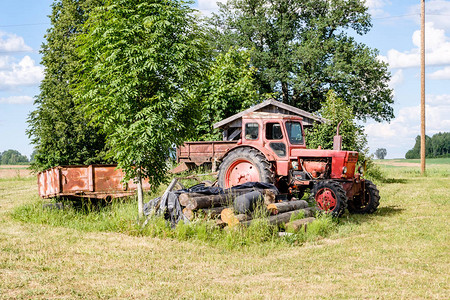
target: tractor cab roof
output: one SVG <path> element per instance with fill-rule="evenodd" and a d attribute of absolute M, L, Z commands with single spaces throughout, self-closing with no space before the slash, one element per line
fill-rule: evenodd
<path fill-rule="evenodd" d="M 253 112 L 243 116 L 242 115 L 242 119 L 263 119 L 267 120 L 268 119 L 276 121 L 277 120 L 295 120 L 299 121 L 304 119 L 303 118 L 299 116 L 295 115 L 289 115 L 278 113 L 257 112 Z"/>
<path fill-rule="evenodd" d="M 253 106 L 247 109 L 214 124 L 213 126 L 215 129 L 219 128 L 223 130 L 234 128 L 240 128 L 242 125 L 242 118 L 251 115 L 255 113 L 269 113 L 279 115 L 277 119 L 284 118 L 291 116 L 302 117 L 303 127 L 311 127 L 315 123 L 322 123 L 326 120 L 310 113 L 300 109 L 281 102 L 274 99 L 268 99 L 268 100 Z"/>

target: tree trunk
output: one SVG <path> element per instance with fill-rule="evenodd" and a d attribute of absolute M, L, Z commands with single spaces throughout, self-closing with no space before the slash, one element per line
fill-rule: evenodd
<path fill-rule="evenodd" d="M 230 227 L 233 227 L 242 222 L 245 221 L 251 220 L 251 217 L 245 214 L 241 214 L 235 215 L 233 209 L 229 208 L 226 208 L 222 210 L 221 215 L 221 220 L 225 223 Z"/>
<path fill-rule="evenodd" d="M 286 82 L 282 82 L 281 84 L 282 88 L 282 95 L 283 103 L 290 104 L 289 101 L 289 93 L 288 84 Z"/>
<path fill-rule="evenodd" d="M 308 207 L 308 203 L 304 200 L 295 200 L 297 201 L 292 201 L 277 203 L 272 203 L 266 206 L 271 215 L 275 215 L 277 214 L 295 210 L 306 208 Z"/>

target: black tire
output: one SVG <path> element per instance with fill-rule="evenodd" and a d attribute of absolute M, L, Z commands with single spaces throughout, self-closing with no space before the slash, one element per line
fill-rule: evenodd
<path fill-rule="evenodd" d="M 312 200 L 314 200 L 319 211 L 322 211 L 326 213 L 331 213 L 333 216 L 338 217 L 344 213 L 347 206 L 347 197 L 342 185 L 338 182 L 331 180 L 326 180 L 322 181 L 319 181 L 314 184 L 311 195 Z M 331 197 L 331 199 L 327 199 Z"/>
<path fill-rule="evenodd" d="M 223 159 L 219 167 L 218 174 L 218 185 L 223 188 L 227 188 L 233 186 L 226 184 L 227 179 L 226 179 L 228 170 L 233 167 L 234 164 L 239 161 L 244 161 L 250 164 L 257 169 L 259 175 L 258 182 L 270 183 L 274 183 L 273 174 L 270 163 L 269 163 L 264 155 L 259 151 L 253 148 L 247 147 L 243 147 L 232 150 L 228 153 Z"/>
<path fill-rule="evenodd" d="M 365 191 L 364 204 L 360 195 L 354 197 L 348 204 L 348 208 L 349 212 L 353 213 L 362 214 L 370 214 L 374 213 L 379 205 L 380 198 L 378 189 L 374 183 L 366 179 L 365 184 Z"/>

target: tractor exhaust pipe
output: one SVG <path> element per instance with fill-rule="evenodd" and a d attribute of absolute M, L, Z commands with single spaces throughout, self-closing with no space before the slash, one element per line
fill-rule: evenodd
<path fill-rule="evenodd" d="M 343 136 L 339 135 L 340 124 L 341 126 L 342 121 L 340 121 L 337 126 L 337 132 L 333 139 L 333 150 L 338 150 L 338 151 L 342 150 L 342 137 Z"/>

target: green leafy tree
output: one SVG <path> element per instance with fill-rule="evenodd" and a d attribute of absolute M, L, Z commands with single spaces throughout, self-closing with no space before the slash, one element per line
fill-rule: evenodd
<path fill-rule="evenodd" d="M 351 107 L 355 116 L 363 120 L 369 117 L 379 121 L 393 118 L 393 98 L 392 91 L 388 86 L 390 75 L 386 64 L 377 59 L 378 52 L 357 41 L 346 32 L 352 28 L 359 36 L 367 33 L 371 27 L 370 18 L 363 0 L 277 0 L 273 1 L 261 0 L 231 0 L 224 4 L 219 4 L 220 12 L 209 20 L 211 27 L 211 42 L 219 49 L 226 52 L 231 45 L 239 49 L 252 49 L 252 63 L 257 69 L 257 82 L 260 94 L 277 92 L 282 102 L 310 111 L 318 111 L 328 91 L 332 90 Z"/>
<path fill-rule="evenodd" d="M 45 37 L 46 41 L 41 48 L 42 62 L 45 68 L 45 76 L 40 86 L 40 93 L 35 100 L 36 109 L 29 114 L 27 133 L 35 147 L 36 151 L 32 165 L 34 169 L 41 170 L 58 165 L 75 164 L 87 164 L 108 162 L 105 157 L 105 143 L 104 136 L 98 133 L 98 128 L 90 123 L 90 119 L 77 107 L 74 101 L 74 92 L 72 88 L 76 75 L 77 67 L 80 61 L 80 57 L 76 52 L 74 38 L 80 33 L 82 24 L 86 21 L 86 13 L 100 1 L 88 0 L 58 0 L 52 4 L 51 26 Z"/>
<path fill-rule="evenodd" d="M 446 132 L 442 133 L 440 132 L 438 133 L 433 135 L 431 139 L 433 151 L 433 156 L 436 157 L 448 157 L 450 154 L 450 132 Z"/>
<path fill-rule="evenodd" d="M 107 0 L 103 6 L 91 12 L 84 26 L 85 31 L 77 37 L 80 54 L 83 58 L 79 71 L 80 77 L 76 83 L 78 90 L 78 101 L 95 124 L 100 126 L 106 138 L 110 155 L 126 173 L 126 179 L 140 175 L 147 177 L 154 188 L 165 179 L 169 150 L 172 146 L 181 144 L 193 131 L 192 125 L 199 112 L 191 92 L 199 81 L 203 80 L 205 50 L 204 39 L 199 29 L 192 9 L 184 1 L 172 0 L 161 1 L 119 0 Z"/>
<path fill-rule="evenodd" d="M 28 158 L 24 155 L 22 155 L 19 151 L 10 149 L 11 150 L 4 151 L 1 155 L 1 164 L 4 165 L 13 165 L 17 164 L 26 163 L 28 162 Z"/>
<path fill-rule="evenodd" d="M 199 119 L 196 127 L 197 133 L 194 139 L 209 140 L 221 140 L 222 136 L 219 130 L 213 128 L 213 124 L 233 115 L 259 102 L 260 99 L 255 82 L 255 77 L 256 69 L 250 65 L 250 51 L 239 51 L 232 47 L 225 53 L 221 53 L 211 62 L 211 66 L 207 73 L 205 80 L 199 88 L 198 95 L 202 114 Z"/>
<path fill-rule="evenodd" d="M 450 151 L 450 132 L 445 132 L 436 134 L 431 137 L 426 135 L 425 138 L 426 147 L 425 148 L 425 158 L 443 157 L 447 157 Z M 404 157 L 407 159 L 420 159 L 421 143 L 421 138 L 419 134 L 415 140 L 415 144 L 412 149 L 408 150 Z"/>
<path fill-rule="evenodd" d="M 379 159 L 384 159 L 387 154 L 387 150 L 384 148 L 378 148 L 375 152 L 375 156 Z"/>
<path fill-rule="evenodd" d="M 342 150 L 346 150 L 357 151 L 363 153 L 367 151 L 367 140 L 362 126 L 356 124 L 354 115 L 350 107 L 332 91 L 328 91 L 326 99 L 318 113 L 321 117 L 326 119 L 328 121 L 321 124 L 317 124 L 312 128 L 306 131 L 306 140 L 308 148 L 317 148 L 320 146 L 324 149 L 333 149 L 333 138 L 336 134 L 338 124 L 341 123 L 339 133 L 342 137 Z"/>

